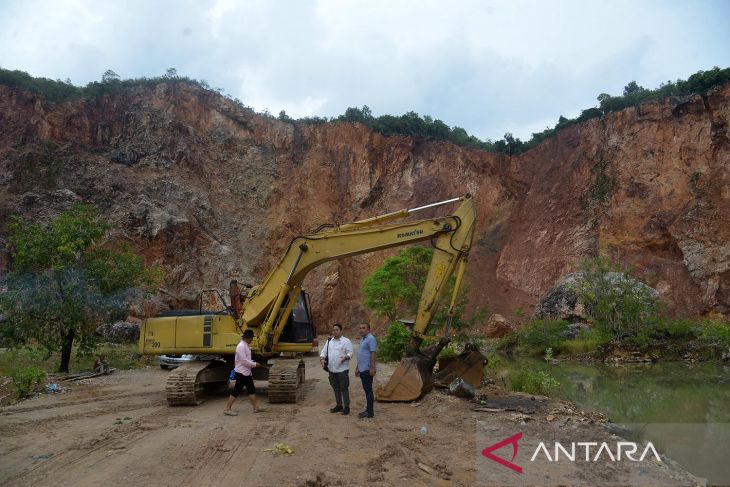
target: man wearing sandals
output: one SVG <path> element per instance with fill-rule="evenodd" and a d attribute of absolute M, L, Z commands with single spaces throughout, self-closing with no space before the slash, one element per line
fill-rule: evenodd
<path fill-rule="evenodd" d="M 249 345 L 254 337 L 253 329 L 246 329 L 243 334 L 242 339 L 236 348 L 235 357 L 235 385 L 229 396 L 224 414 L 231 416 L 236 416 L 238 412 L 231 409 L 241 391 L 245 387 L 248 393 L 249 400 L 252 405 L 254 414 L 264 410 L 257 406 L 256 392 L 251 369 L 260 365 L 251 359 L 251 350 Z"/>

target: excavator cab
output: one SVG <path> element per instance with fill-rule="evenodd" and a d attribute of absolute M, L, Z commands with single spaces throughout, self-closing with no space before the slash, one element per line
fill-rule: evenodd
<path fill-rule="evenodd" d="M 312 317 L 308 292 L 302 290 L 293 306 L 292 311 L 283 330 L 279 341 L 289 343 L 313 343 L 316 339 L 316 328 Z"/>

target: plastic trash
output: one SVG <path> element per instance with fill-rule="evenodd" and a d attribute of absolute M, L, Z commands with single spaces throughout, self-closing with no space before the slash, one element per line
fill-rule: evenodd
<path fill-rule="evenodd" d="M 261 451 L 267 452 L 271 452 L 276 455 L 290 455 L 294 453 L 293 448 L 286 444 L 282 443 L 276 443 L 273 448 L 265 449 Z"/>
<path fill-rule="evenodd" d="M 426 435 L 428 432 L 428 428 L 426 426 L 422 426 L 420 429 L 420 433 L 423 435 Z"/>
<path fill-rule="evenodd" d="M 455 396 L 466 399 L 471 399 L 475 396 L 475 392 L 472 386 L 466 382 L 462 378 L 458 378 L 450 383 L 449 388 L 450 393 Z"/>
<path fill-rule="evenodd" d="M 58 384 L 54 383 L 50 384 L 46 384 L 44 387 L 45 392 L 48 393 L 60 393 L 64 392 L 63 388 L 61 388 Z"/>

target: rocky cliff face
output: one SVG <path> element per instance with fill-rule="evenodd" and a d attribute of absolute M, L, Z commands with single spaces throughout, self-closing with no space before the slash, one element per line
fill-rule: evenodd
<path fill-rule="evenodd" d="M 356 124 L 292 125 L 257 115 L 215 94 L 184 84 L 173 83 L 135 89 L 95 99 L 52 105 L 31 94 L 0 86 L 0 235 L 4 235 L 8 214 L 18 213 L 34 220 L 47 220 L 76 200 L 95 204 L 105 218 L 117 223 L 109 238 L 130 243 L 149 263 L 162 265 L 168 273 L 159 300 L 173 307 L 190 305 L 201 287 L 225 288 L 231 278 L 257 283 L 294 237 L 327 222 L 344 222 L 471 192 L 475 195 L 479 218 L 469 272 L 471 300 L 509 316 L 520 306 L 528 310 L 559 277 L 575 270 L 580 259 L 604 251 L 634 268 L 634 274 L 659 290 L 673 312 L 680 314 L 730 313 L 730 128 L 730 85 L 713 90 L 707 96 L 647 104 L 570 127 L 525 154 L 512 157 L 404 137 L 384 137 Z M 326 264 L 312 272 L 306 281 L 321 324 L 333 320 L 354 321 L 368 317 L 361 305 L 360 281 L 389 254 L 377 253 Z M 0 256 L 0 269 L 8 266 L 8 255 Z"/>

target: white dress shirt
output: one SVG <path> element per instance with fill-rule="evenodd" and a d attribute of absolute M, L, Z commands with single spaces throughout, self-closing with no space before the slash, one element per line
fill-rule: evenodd
<path fill-rule="evenodd" d="M 349 370 L 349 360 L 342 361 L 342 357 L 352 358 L 353 354 L 353 347 L 351 341 L 347 338 L 343 336 L 338 339 L 332 338 L 323 347 L 319 357 L 323 358 L 327 356 L 329 357 L 328 366 L 328 371 L 335 373 L 343 372 Z"/>

